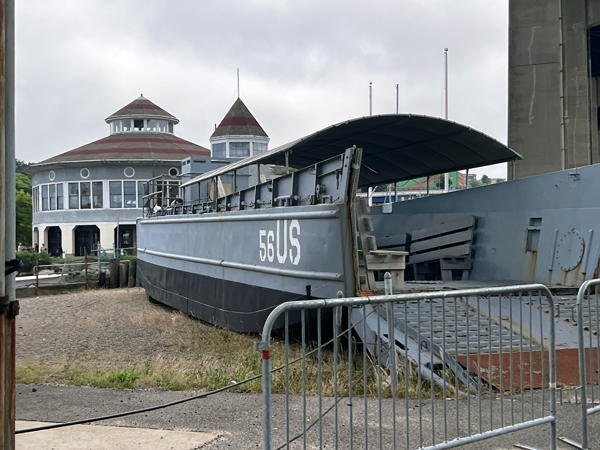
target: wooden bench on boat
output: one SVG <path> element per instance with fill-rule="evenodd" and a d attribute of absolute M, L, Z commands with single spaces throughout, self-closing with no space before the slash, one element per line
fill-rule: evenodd
<path fill-rule="evenodd" d="M 441 280 L 446 281 L 453 281 L 455 272 L 459 272 L 460 279 L 464 280 L 468 279 L 471 263 L 471 250 L 475 220 L 475 216 L 466 216 L 458 219 L 440 223 L 432 227 L 416 230 L 411 234 L 410 251 L 408 264 L 412 266 L 415 280 L 439 279 L 439 270 L 441 270 Z"/>
<path fill-rule="evenodd" d="M 359 261 L 359 267 L 360 287 L 361 291 L 376 291 L 376 272 L 390 272 L 392 279 L 392 289 L 397 290 L 404 288 L 404 275 L 406 264 L 406 258 L 409 253 L 402 250 L 383 248 L 377 248 L 385 238 L 377 239 L 373 234 L 373 226 L 371 217 L 363 213 L 368 212 L 368 207 L 364 201 L 359 202 L 360 211 L 358 223 L 360 242 L 361 245 Z M 386 241 L 387 244 L 392 241 Z"/>

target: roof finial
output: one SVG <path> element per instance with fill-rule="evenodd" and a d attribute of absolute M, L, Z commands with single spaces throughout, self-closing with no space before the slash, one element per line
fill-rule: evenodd
<path fill-rule="evenodd" d="M 240 89 L 239 72 L 239 68 L 237 68 L 237 86 L 238 96 L 238 100 L 240 97 Z"/>
<path fill-rule="evenodd" d="M 144 98 L 143 93 L 141 93 L 140 96 L 140 98 Z"/>

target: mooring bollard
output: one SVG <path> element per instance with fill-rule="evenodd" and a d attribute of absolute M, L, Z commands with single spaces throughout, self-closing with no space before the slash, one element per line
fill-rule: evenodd
<path fill-rule="evenodd" d="M 128 286 L 128 278 L 129 266 L 128 261 L 123 262 L 125 263 L 120 264 L 120 280 L 119 287 L 123 288 Z"/>
<path fill-rule="evenodd" d="M 134 287 L 136 283 L 136 281 L 137 259 L 134 258 L 129 261 L 129 265 L 128 282 L 127 287 L 130 288 Z"/>
<path fill-rule="evenodd" d="M 118 288 L 119 286 L 120 270 L 119 266 L 120 264 L 120 260 L 115 258 L 114 258 L 109 261 L 110 278 L 110 287 L 113 288 Z"/>

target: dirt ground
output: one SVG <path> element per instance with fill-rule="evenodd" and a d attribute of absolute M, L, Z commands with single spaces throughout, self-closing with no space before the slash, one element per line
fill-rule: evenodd
<path fill-rule="evenodd" d="M 32 362 L 50 363 L 65 359 L 74 354 L 95 353 L 99 358 L 103 355 L 116 354 L 122 355 L 133 354 L 142 359 L 153 359 L 166 351 L 174 351 L 177 347 L 177 334 L 173 332 L 173 324 L 186 320 L 185 316 L 175 311 L 147 301 L 145 291 L 141 288 L 107 290 L 103 289 L 73 293 L 20 299 L 20 312 L 17 322 L 17 340 L 16 347 L 17 365 Z"/>

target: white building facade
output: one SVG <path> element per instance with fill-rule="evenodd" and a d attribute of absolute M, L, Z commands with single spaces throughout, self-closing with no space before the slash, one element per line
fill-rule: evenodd
<path fill-rule="evenodd" d="M 110 130 L 109 136 L 31 166 L 33 194 L 33 244 L 41 249 L 45 246 L 52 255 L 82 256 L 97 248 L 136 248 L 135 220 L 142 214 L 145 181 L 165 174 L 178 175 L 181 169 L 181 160 L 190 157 L 210 156 L 210 150 L 175 136 L 174 129 L 179 120 L 147 99 L 141 96 L 106 119 Z"/>

